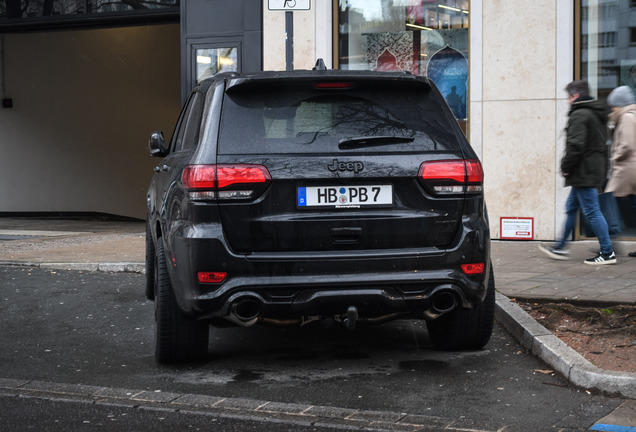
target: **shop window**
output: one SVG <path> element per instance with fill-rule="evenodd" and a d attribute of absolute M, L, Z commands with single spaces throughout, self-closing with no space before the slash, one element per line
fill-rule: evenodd
<path fill-rule="evenodd" d="M 415 74 L 428 76 L 434 81 L 448 102 L 460 124 L 465 128 L 467 117 L 467 106 L 469 2 L 457 0 L 436 1 L 424 0 L 339 0 L 338 15 L 338 65 L 342 69 L 383 70 L 406 70 Z"/>
<path fill-rule="evenodd" d="M 576 7 L 581 8 L 580 21 L 578 25 L 581 51 L 577 54 L 580 74 L 575 78 L 588 81 L 594 96 L 604 100 L 613 89 L 622 85 L 630 86 L 636 93 L 636 34 L 636 13 L 632 10 L 636 5 L 636 0 L 576 0 Z M 619 200 L 619 205 L 625 227 L 623 235 L 636 236 L 636 217 L 628 200 Z"/>

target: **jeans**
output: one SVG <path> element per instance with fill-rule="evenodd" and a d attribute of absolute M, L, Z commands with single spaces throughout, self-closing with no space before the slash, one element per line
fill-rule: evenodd
<path fill-rule="evenodd" d="M 598 192 L 596 188 L 586 188 L 572 187 L 571 191 L 566 202 L 566 218 L 565 229 L 562 239 L 555 248 L 562 249 L 565 245 L 573 231 L 577 220 L 577 213 L 580 208 L 589 221 L 599 242 L 602 254 L 612 254 L 613 248 L 610 239 L 607 222 L 601 212 L 598 199 Z"/>

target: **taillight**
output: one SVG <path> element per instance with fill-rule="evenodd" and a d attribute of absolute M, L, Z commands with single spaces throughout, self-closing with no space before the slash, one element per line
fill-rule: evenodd
<path fill-rule="evenodd" d="M 220 165 L 190 165 L 185 168 L 182 175 L 182 182 L 189 195 L 190 199 L 197 200 L 204 200 L 217 198 L 222 199 L 247 198 L 253 197 L 257 189 L 267 185 L 272 178 L 265 167 L 260 165 L 233 164 Z"/>
<path fill-rule="evenodd" d="M 271 179 L 269 173 L 265 167 L 257 165 L 217 165 L 217 185 L 218 189 L 223 189 L 234 185 L 241 184 L 266 183 Z"/>
<path fill-rule="evenodd" d="M 216 165 L 192 165 L 185 167 L 182 176 L 182 180 L 183 184 L 186 189 L 216 189 Z"/>
<path fill-rule="evenodd" d="M 478 193 L 483 191 L 483 182 L 484 176 L 483 169 L 481 163 L 477 160 L 466 160 L 466 169 L 467 179 L 466 192 L 472 193 Z"/>
<path fill-rule="evenodd" d="M 433 190 L 436 194 L 451 194 L 478 193 L 482 192 L 483 188 L 483 170 L 480 162 L 474 158 L 470 160 L 453 160 L 431 161 L 422 163 L 419 170 L 418 178 Z"/>

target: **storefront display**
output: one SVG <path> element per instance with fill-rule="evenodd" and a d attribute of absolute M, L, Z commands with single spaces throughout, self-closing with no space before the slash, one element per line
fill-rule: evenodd
<path fill-rule="evenodd" d="M 406 70 L 416 74 L 429 76 L 440 89 L 459 122 L 464 126 L 468 116 L 467 108 L 469 1 L 393 0 L 339 0 L 338 17 L 339 36 L 338 41 L 338 60 L 340 69 L 386 70 Z"/>
<path fill-rule="evenodd" d="M 588 81 L 593 94 L 601 100 L 605 100 L 611 91 L 618 86 L 626 85 L 630 87 L 636 92 L 636 1 L 630 0 L 579 0 L 576 5 L 579 12 L 578 33 L 580 40 L 580 50 L 577 54 L 579 58 L 577 72 L 578 78 Z M 619 199 L 618 203 L 625 226 L 623 234 L 636 235 L 636 220 L 630 199 Z"/>

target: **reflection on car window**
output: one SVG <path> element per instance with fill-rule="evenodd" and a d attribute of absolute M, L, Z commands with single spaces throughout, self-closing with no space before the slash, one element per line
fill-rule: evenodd
<path fill-rule="evenodd" d="M 171 145 L 172 151 L 180 151 L 195 148 L 198 140 L 201 123 L 204 104 L 204 97 L 198 92 L 193 94 L 188 101 L 179 121 Z"/>
<path fill-rule="evenodd" d="M 444 141 L 456 146 L 456 140 L 448 126 L 448 120 L 438 111 L 428 107 L 425 100 L 427 94 L 420 94 L 420 102 L 413 94 L 393 92 L 370 92 L 362 95 L 342 94 L 319 95 L 309 92 L 295 92 L 293 97 L 277 97 L 264 92 L 256 96 L 252 93 L 226 95 L 221 126 L 220 152 L 236 154 L 257 152 L 280 153 L 331 152 L 338 151 L 340 142 L 365 137 L 399 138 L 394 140 L 375 141 L 375 151 L 406 151 L 412 151 L 435 147 Z"/>
<path fill-rule="evenodd" d="M 386 110 L 360 98 L 346 98 L 320 97 L 301 102 L 298 107 L 293 107 L 294 115 L 289 116 L 290 108 L 267 108 L 265 118 L 265 138 L 284 138 L 292 140 L 298 144 L 309 144 L 328 135 L 342 139 L 342 137 L 396 134 L 400 136 L 410 135 L 411 131 L 401 122 Z M 278 115 L 278 111 L 282 111 L 282 115 Z"/>
<path fill-rule="evenodd" d="M 185 128 L 185 133 L 180 147 L 184 150 L 195 148 L 198 142 L 199 135 L 204 105 L 204 96 L 200 93 L 196 93 L 193 102 L 191 111 L 187 118 L 188 119 Z"/>

